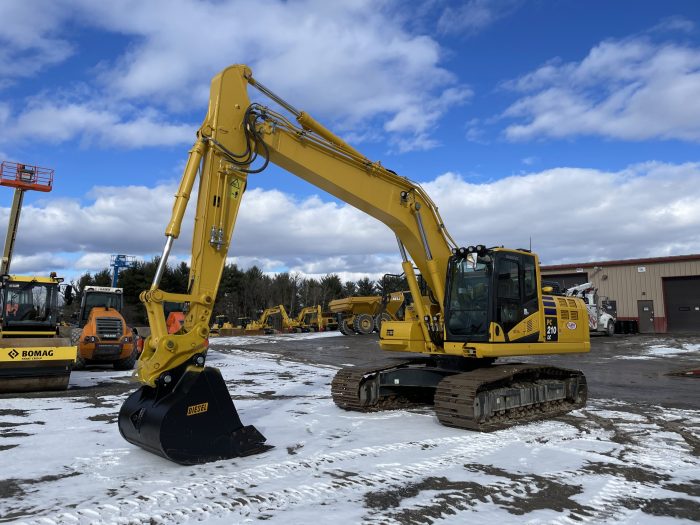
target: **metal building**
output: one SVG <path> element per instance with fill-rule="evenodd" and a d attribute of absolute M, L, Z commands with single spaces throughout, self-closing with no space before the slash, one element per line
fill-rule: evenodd
<path fill-rule="evenodd" d="M 640 333 L 693 332 L 700 332 L 700 254 L 638 259 L 593 262 L 574 264 L 541 266 L 542 279 L 558 282 L 563 289 L 590 281 L 598 290 L 598 295 L 609 302 L 610 307 L 616 309 L 618 321 L 635 321 Z"/>

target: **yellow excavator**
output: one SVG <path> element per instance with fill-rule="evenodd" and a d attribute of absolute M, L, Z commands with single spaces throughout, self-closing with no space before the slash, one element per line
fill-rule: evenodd
<path fill-rule="evenodd" d="M 314 306 L 310 306 L 302 308 L 296 318 L 295 321 L 302 332 L 318 332 L 323 331 L 327 328 L 325 327 L 321 304 Z"/>
<path fill-rule="evenodd" d="M 53 170 L 36 166 L 5 161 L 0 164 L 0 185 L 14 187 L 14 194 L 0 270 L 0 392 L 13 392 L 63 390 L 67 388 L 71 371 L 76 359 L 76 349 L 67 338 L 61 338 L 57 335 L 59 299 L 62 280 L 53 271 L 48 277 L 38 276 L 25 276 L 9 274 L 25 191 L 35 191 L 50 192 L 53 186 Z"/>
<path fill-rule="evenodd" d="M 300 324 L 297 320 L 290 318 L 283 305 L 278 305 L 264 310 L 259 319 L 249 321 L 245 327 L 244 332 L 249 334 L 253 332 L 260 333 L 272 333 L 276 329 L 270 324 L 273 316 L 279 315 L 281 319 L 280 327 L 283 332 L 302 332 Z"/>
<path fill-rule="evenodd" d="M 437 314 L 431 315 L 421 301 L 414 301 L 414 313 L 402 320 L 386 320 L 381 325 L 380 345 L 383 350 L 415 353 L 415 359 L 387 359 L 371 365 L 339 369 L 331 384 L 335 404 L 346 410 L 375 411 L 433 402 L 440 423 L 470 430 L 493 430 L 532 420 L 553 417 L 584 405 L 587 393 L 585 377 L 580 371 L 535 364 L 493 364 L 498 357 L 587 352 L 590 348 L 586 308 L 581 299 L 550 296 L 542 291 L 538 257 L 529 251 L 479 245 L 460 246 L 450 236 L 434 203 L 420 186 L 365 157 L 304 112 L 299 111 L 257 81 L 248 66 L 238 65 L 227 68 L 213 78 L 208 111 L 187 162 L 165 233 L 166 243 L 151 288 L 140 295 L 148 313 L 151 332 L 138 363 L 137 376 L 142 385 L 122 405 L 117 423 L 125 440 L 179 463 L 191 464 L 264 452 L 266 438 L 253 426 L 243 426 L 219 370 L 205 366 L 209 321 L 248 176 L 273 163 L 385 223 L 396 235 L 403 268 L 412 297 L 422 296 L 413 266 L 417 267 L 431 292 Z M 175 239 L 179 236 L 185 209 L 198 179 L 198 196 L 188 293 L 176 294 L 159 289 L 160 282 Z M 168 334 L 162 309 L 165 301 L 190 303 L 182 334 Z M 255 88 L 295 118 L 296 124 L 277 110 L 249 101 L 248 88 Z"/>

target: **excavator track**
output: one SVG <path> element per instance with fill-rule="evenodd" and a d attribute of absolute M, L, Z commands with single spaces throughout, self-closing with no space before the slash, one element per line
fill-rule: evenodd
<path fill-rule="evenodd" d="M 416 361 L 392 361 L 377 363 L 360 367 L 349 367 L 343 368 L 337 372 L 332 381 L 331 387 L 332 397 L 337 406 L 346 410 L 365 412 L 372 412 L 405 408 L 413 406 L 420 406 L 426 404 L 413 401 L 401 396 L 392 395 L 379 397 L 379 372 L 411 364 Z"/>
<path fill-rule="evenodd" d="M 583 372 L 555 367 L 526 364 L 512 364 L 495 366 L 452 375 L 442 380 L 436 389 L 434 403 L 438 420 L 444 425 L 471 430 L 489 432 L 536 420 L 553 418 L 585 405 L 587 394 L 586 380 Z"/>
<path fill-rule="evenodd" d="M 491 366 L 467 371 L 452 370 L 443 368 L 441 373 L 445 376 L 436 387 L 410 391 L 410 395 L 403 395 L 397 390 L 382 388 L 381 373 L 390 373 L 405 367 L 418 371 L 427 364 L 418 360 L 403 361 L 383 361 L 359 367 L 346 367 L 337 372 L 332 382 L 332 397 L 337 406 L 346 410 L 365 412 L 373 412 L 423 406 L 433 403 L 439 421 L 444 425 L 476 431 L 489 432 L 536 420 L 553 418 L 584 406 L 586 401 L 587 389 L 585 376 L 579 371 L 533 364 L 512 364 Z"/>

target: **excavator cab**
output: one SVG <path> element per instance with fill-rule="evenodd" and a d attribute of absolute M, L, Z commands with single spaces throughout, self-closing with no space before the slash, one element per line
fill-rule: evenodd
<path fill-rule="evenodd" d="M 541 289 L 537 255 L 525 250 L 515 250 L 500 248 L 488 249 L 482 246 L 458 249 L 448 262 L 445 297 L 445 342 L 467 344 L 471 347 L 479 347 L 485 356 L 499 357 L 504 347 L 499 343 L 512 343 L 509 348 L 532 352 L 541 348 L 564 352 L 585 345 L 588 337 L 586 318 L 582 303 L 564 300 Z M 518 343 L 529 346 L 517 347 Z"/>
<path fill-rule="evenodd" d="M 524 319 L 538 312 L 539 306 L 536 272 L 536 258 L 533 254 L 522 251 L 506 250 L 489 250 L 481 246 L 454 255 L 448 263 L 448 270 L 445 305 L 446 331 L 446 340 L 458 342 L 487 342 L 491 340 L 492 328 L 507 338 L 512 329 Z"/>

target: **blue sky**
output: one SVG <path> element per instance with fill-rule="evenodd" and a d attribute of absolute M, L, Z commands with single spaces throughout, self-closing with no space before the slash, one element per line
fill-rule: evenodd
<path fill-rule="evenodd" d="M 307 110 L 370 157 L 424 185 L 439 206 L 453 235 L 462 242 L 527 246 L 530 236 L 544 263 L 700 253 L 700 167 L 697 150 L 700 139 L 700 5 L 696 2 L 494 0 L 399 2 L 297 0 L 167 1 L 5 0 L 0 9 L 0 158 L 55 168 L 56 180 L 52 194 L 28 194 L 17 249 L 16 271 L 61 271 L 69 276 L 104 267 L 111 253 L 127 253 L 147 258 L 159 252 L 175 186 L 195 131 L 205 112 L 209 79 L 230 63 L 249 63 L 258 79 L 297 107 Z M 255 263 L 270 271 L 289 270 L 312 276 L 335 271 L 348 278 L 398 271 L 393 236 L 382 226 L 275 167 L 252 178 L 229 255 L 244 266 Z M 175 260 L 188 258 L 188 241 L 179 241 Z M 0 191 L 5 221 L 12 191 Z"/>

